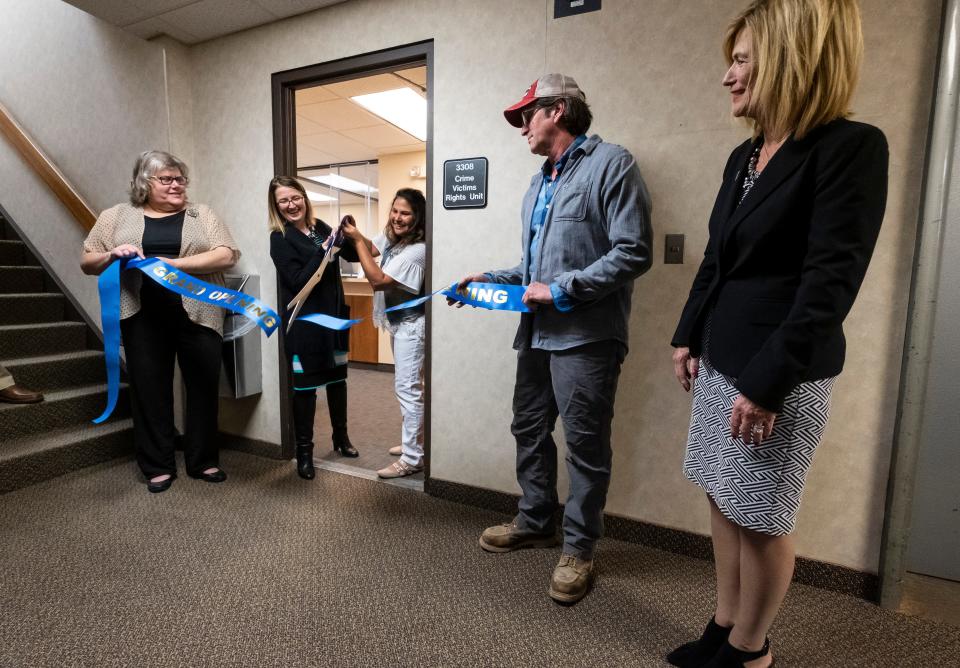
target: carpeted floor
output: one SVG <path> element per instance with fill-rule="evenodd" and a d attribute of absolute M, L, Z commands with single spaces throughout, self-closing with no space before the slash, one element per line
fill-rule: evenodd
<path fill-rule="evenodd" d="M 317 412 L 315 422 L 315 460 L 321 465 L 329 463 L 356 467 L 368 472 L 374 472 L 393 463 L 397 458 L 388 453 L 389 448 L 400 444 L 401 418 L 399 405 L 394 393 L 394 377 L 393 372 L 351 368 L 348 375 L 348 390 L 349 404 L 348 425 L 351 441 L 361 455 L 357 458 L 344 458 L 332 450 L 329 416 L 324 390 L 318 391 Z M 407 480 L 423 481 L 425 475 L 421 473 L 408 477 Z"/>
<path fill-rule="evenodd" d="M 298 479 L 289 464 L 226 451 L 221 459 L 231 478 L 218 486 L 181 477 L 166 494 L 148 495 L 131 459 L 117 460 L 0 497 L 0 666 L 623 666 L 658 666 L 665 651 L 699 633 L 712 601 L 712 577 L 709 563 L 612 540 L 601 543 L 601 577 L 593 593 L 574 607 L 559 607 L 544 592 L 558 550 L 531 550 L 501 555 L 484 554 L 476 544 L 481 529 L 506 518 L 411 491 L 324 471 L 312 483 Z M 865 601 L 795 585 L 771 635 L 779 666 L 960 666 L 960 629 L 887 612 Z"/>

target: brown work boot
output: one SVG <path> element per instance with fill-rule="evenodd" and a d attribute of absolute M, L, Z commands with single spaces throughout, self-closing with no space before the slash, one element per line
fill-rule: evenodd
<path fill-rule="evenodd" d="M 489 527 L 484 530 L 479 540 L 480 546 L 486 551 L 498 553 L 507 552 L 523 548 L 538 548 L 553 547 L 559 544 L 560 540 L 556 533 L 542 534 L 529 532 L 520 528 L 514 522 Z"/>
<path fill-rule="evenodd" d="M 38 403 L 44 400 L 43 394 L 14 384 L 0 391 L 0 401 L 7 403 L 24 404 Z"/>
<path fill-rule="evenodd" d="M 561 603 L 572 604 L 583 598 L 588 592 L 593 580 L 593 561 L 580 559 L 572 555 L 563 554 L 553 573 L 550 584 L 549 593 L 550 597 Z"/>

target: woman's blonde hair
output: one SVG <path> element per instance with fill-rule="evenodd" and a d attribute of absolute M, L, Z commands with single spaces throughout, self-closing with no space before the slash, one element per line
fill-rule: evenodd
<path fill-rule="evenodd" d="M 801 138 L 818 126 L 850 114 L 848 107 L 857 83 L 863 51 L 860 11 L 857 0 L 756 0 L 728 27 L 723 46 L 728 64 L 732 63 L 734 46 L 741 31 L 748 27 L 752 34 L 753 66 L 748 114 L 752 119 L 755 135 L 765 131 L 774 135 L 771 139 L 779 139 L 792 132 L 795 138 Z"/>
<path fill-rule="evenodd" d="M 280 187 L 288 187 L 297 190 L 303 198 L 306 213 L 305 220 L 308 227 L 313 227 L 315 219 L 312 204 L 303 185 L 296 178 L 285 176 L 275 176 L 271 181 L 268 190 L 268 208 L 269 216 L 268 227 L 271 232 L 275 231 L 284 233 L 287 222 L 277 206 L 275 198 L 275 191 Z"/>

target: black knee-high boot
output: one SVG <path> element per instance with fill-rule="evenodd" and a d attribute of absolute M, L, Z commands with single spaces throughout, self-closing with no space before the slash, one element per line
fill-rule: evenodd
<path fill-rule="evenodd" d="M 352 445 L 348 436 L 347 427 L 347 392 L 346 381 L 330 384 L 326 386 L 327 399 L 332 431 L 333 448 L 345 457 L 358 457 L 359 453 Z"/>
<path fill-rule="evenodd" d="M 294 391 L 293 404 L 293 410 L 296 450 L 297 469 L 299 476 L 305 479 L 312 479 L 316 476 L 313 461 L 313 451 L 314 447 L 313 438 L 314 421 L 316 408 L 316 390 Z"/>

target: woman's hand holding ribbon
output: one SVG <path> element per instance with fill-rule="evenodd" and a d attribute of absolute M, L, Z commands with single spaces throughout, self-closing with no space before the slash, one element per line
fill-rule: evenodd
<path fill-rule="evenodd" d="M 145 257 L 141 249 L 131 244 L 123 244 L 114 248 L 109 252 L 110 256 L 110 260 L 117 259 L 121 259 L 135 256 L 144 259 Z"/>

